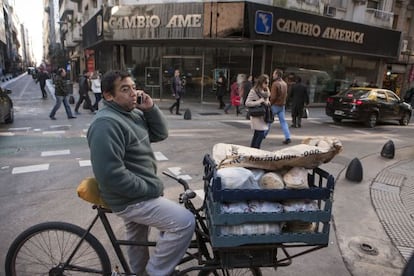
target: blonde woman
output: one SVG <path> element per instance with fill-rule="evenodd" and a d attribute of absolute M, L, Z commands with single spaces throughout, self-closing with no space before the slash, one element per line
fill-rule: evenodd
<path fill-rule="evenodd" d="M 247 96 L 245 104 L 247 108 L 257 106 L 264 104 L 270 106 L 270 102 L 269 99 L 270 95 L 269 84 L 269 75 L 263 74 L 257 78 L 256 84 L 254 86 L 249 92 Z M 264 116 L 254 117 L 250 116 L 251 127 L 254 131 L 254 134 L 251 143 L 250 147 L 257 148 L 259 149 L 263 140 L 265 136 L 265 132 L 269 129 L 269 124 L 264 121 Z"/>

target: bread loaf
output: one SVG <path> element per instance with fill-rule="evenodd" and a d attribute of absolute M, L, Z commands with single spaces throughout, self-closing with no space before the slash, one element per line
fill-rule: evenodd
<path fill-rule="evenodd" d="M 281 175 L 275 172 L 269 172 L 267 173 L 266 173 L 260 178 L 259 183 L 260 188 L 265 189 L 283 189 L 285 186 L 283 179 Z"/>
<path fill-rule="evenodd" d="M 304 189 L 309 187 L 308 184 L 308 172 L 305 168 L 301 167 L 295 167 L 291 169 L 283 176 L 283 180 L 286 186 L 286 188 L 291 189 Z"/>

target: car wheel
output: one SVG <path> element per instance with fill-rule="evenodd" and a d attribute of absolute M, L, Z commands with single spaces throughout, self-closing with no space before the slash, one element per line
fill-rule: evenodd
<path fill-rule="evenodd" d="M 373 128 L 375 127 L 377 123 L 378 117 L 376 113 L 371 113 L 368 117 L 366 123 L 366 124 L 369 128 Z"/>
<path fill-rule="evenodd" d="M 404 113 L 402 117 L 399 121 L 399 124 L 403 126 L 407 126 L 409 124 L 410 118 L 411 117 L 409 113 Z"/>
<path fill-rule="evenodd" d="M 9 124 L 13 123 L 14 119 L 14 111 L 12 108 L 9 113 L 9 115 L 5 120 L 4 122 L 7 124 Z"/>
<path fill-rule="evenodd" d="M 341 123 L 342 119 L 341 118 L 333 117 L 333 121 L 336 123 Z"/>

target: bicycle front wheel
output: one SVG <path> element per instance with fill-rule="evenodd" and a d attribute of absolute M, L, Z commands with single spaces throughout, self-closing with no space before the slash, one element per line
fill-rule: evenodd
<path fill-rule="evenodd" d="M 111 270 L 110 261 L 106 252 L 102 245 L 92 234 L 88 233 L 78 249 L 76 247 L 86 231 L 80 227 L 75 225 L 63 222 L 45 222 L 31 227 L 22 233 L 14 240 L 7 253 L 5 265 L 6 276 L 52 275 L 56 276 L 71 275 L 111 275 Z M 72 254 L 72 258 L 68 261 Z"/>
<path fill-rule="evenodd" d="M 224 269 L 215 269 L 204 271 L 200 271 L 198 275 L 201 276 L 252 276 L 262 276 L 262 274 L 259 268 L 252 267 L 254 268 L 244 268 Z"/>

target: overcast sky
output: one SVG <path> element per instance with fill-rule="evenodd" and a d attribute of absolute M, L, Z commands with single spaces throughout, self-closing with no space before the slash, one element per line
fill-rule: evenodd
<path fill-rule="evenodd" d="M 44 15 L 43 2 L 42 0 L 14 0 L 15 2 L 14 8 L 20 20 L 28 31 L 30 37 L 32 42 L 33 50 L 37 63 L 40 64 L 42 58 L 43 50 L 42 44 L 43 44 L 42 26 L 43 16 Z"/>

